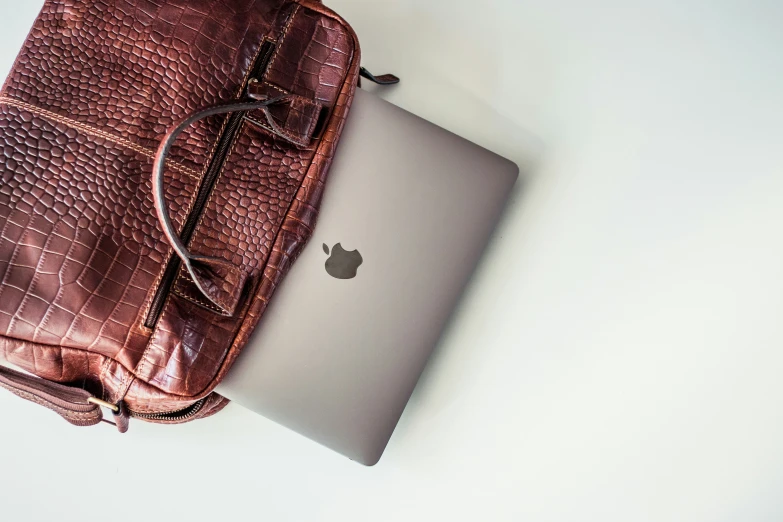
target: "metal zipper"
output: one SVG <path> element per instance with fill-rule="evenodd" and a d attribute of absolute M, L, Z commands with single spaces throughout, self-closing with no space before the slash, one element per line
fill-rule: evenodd
<path fill-rule="evenodd" d="M 129 413 L 131 417 L 156 421 L 183 421 L 193 417 L 199 413 L 206 401 L 206 397 L 183 409 L 171 412 L 151 413 L 142 413 L 131 411 Z"/>
<path fill-rule="evenodd" d="M 180 238 L 184 244 L 188 244 L 192 236 L 219 175 L 227 159 L 228 154 L 236 138 L 243 119 L 243 113 L 234 113 L 229 116 L 225 129 L 220 138 L 211 162 L 197 193 L 193 208 L 187 217 L 180 234 Z M 144 326 L 148 328 L 154 328 L 162 313 L 164 305 L 179 272 L 182 261 L 176 256 L 172 256 L 167 265 L 144 322 Z M 248 82 L 259 81 L 265 73 L 275 49 L 275 43 L 265 39 L 250 73 Z M 246 91 L 245 85 L 243 96 Z"/>

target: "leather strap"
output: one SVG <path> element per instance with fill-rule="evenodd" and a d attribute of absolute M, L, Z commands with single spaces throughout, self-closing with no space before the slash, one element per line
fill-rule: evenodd
<path fill-rule="evenodd" d="M 51 382 L 16 371 L 0 365 L 0 386 L 7 389 L 19 397 L 43 406 L 55 412 L 71 424 L 79 426 L 90 426 L 100 423 L 103 419 L 101 407 L 88 401 L 92 396 L 87 391 Z"/>
<path fill-rule="evenodd" d="M 127 432 L 129 425 L 129 413 L 124 403 L 114 406 L 95 399 L 90 393 L 85 390 L 56 383 L 23 373 L 4 366 L 0 363 L 0 387 L 7 389 L 19 397 L 45 407 L 55 412 L 72 425 L 81 426 L 91 426 L 103 422 L 115 425 L 120 433 Z M 113 408 L 114 422 L 104 420 L 101 404 Z"/>
<path fill-rule="evenodd" d="M 222 259 L 194 254 L 182 242 L 170 218 L 164 195 L 164 166 L 170 150 L 177 138 L 187 127 L 200 120 L 216 115 L 238 113 L 245 115 L 253 111 L 261 111 L 265 118 L 265 127 L 276 135 L 300 147 L 309 145 L 315 125 L 307 125 L 308 133 L 295 133 L 280 124 L 270 111 L 271 107 L 282 104 L 298 108 L 297 113 L 302 113 L 301 108 L 307 106 L 302 97 L 288 94 L 271 98 L 249 89 L 250 100 L 217 104 L 195 112 L 185 118 L 165 135 L 157 151 L 154 161 L 152 173 L 152 189 L 156 212 L 164 234 L 176 254 L 181 260 L 197 288 L 217 309 L 221 315 L 232 316 L 238 305 L 247 275 L 242 269 Z M 311 106 L 317 107 L 319 111 L 308 110 L 308 116 L 317 118 L 321 105 L 310 101 Z M 257 124 L 257 120 L 248 120 Z"/>

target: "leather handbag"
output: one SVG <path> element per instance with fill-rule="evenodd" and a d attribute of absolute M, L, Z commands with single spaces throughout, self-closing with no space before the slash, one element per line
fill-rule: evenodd
<path fill-rule="evenodd" d="M 380 84 L 397 81 L 393 76 L 375 77 L 360 70 L 360 49 L 355 33 L 344 20 L 316 0 L 47 0 L 0 93 L 0 356 L 26 373 L 0 366 L 0 385 L 24 398 L 50 408 L 74 425 L 92 425 L 105 420 L 126 431 L 131 417 L 159 423 L 180 423 L 209 416 L 222 409 L 228 401 L 213 392 L 245 344 L 279 283 L 312 234 L 327 175 L 361 73 Z M 113 422 L 104 419 L 102 408 L 113 411 Z"/>

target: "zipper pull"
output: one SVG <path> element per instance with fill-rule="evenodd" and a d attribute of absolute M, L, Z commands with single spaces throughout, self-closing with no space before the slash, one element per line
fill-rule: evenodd
<path fill-rule="evenodd" d="M 113 411 L 114 423 L 120 433 L 126 433 L 129 428 L 130 414 L 128 409 L 124 401 L 120 401 L 117 411 Z"/>
<path fill-rule="evenodd" d="M 92 397 L 91 397 L 86 400 L 88 402 L 107 409 L 111 411 L 114 419 L 114 422 L 107 420 L 103 417 L 102 422 L 115 426 L 120 433 L 126 433 L 129 428 L 129 421 L 130 415 L 126 405 L 122 400 L 117 405 Z"/>
<path fill-rule="evenodd" d="M 379 85 L 392 85 L 397 84 L 401 81 L 398 77 L 392 74 L 385 74 L 377 76 L 374 75 L 368 70 L 364 67 L 360 67 L 360 76 L 370 81 Z"/>

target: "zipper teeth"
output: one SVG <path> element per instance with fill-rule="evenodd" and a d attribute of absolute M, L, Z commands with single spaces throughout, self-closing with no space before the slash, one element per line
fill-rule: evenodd
<path fill-rule="evenodd" d="M 235 113 L 230 116 L 225 129 L 220 139 L 211 163 L 197 193 L 196 200 L 191 211 L 187 217 L 180 233 L 180 238 L 184 244 L 188 244 L 194 232 L 209 196 L 227 159 L 228 152 L 234 142 L 244 115 Z M 169 261 L 157 289 L 144 323 L 146 328 L 153 328 L 161 316 L 166 299 L 180 269 L 181 260 L 174 255 Z M 256 62 L 252 68 L 248 79 L 257 79 L 265 73 L 275 47 L 271 41 L 265 40 Z"/>
<path fill-rule="evenodd" d="M 171 412 L 151 413 L 140 413 L 131 411 L 129 412 L 131 417 L 139 418 L 149 420 L 186 420 L 198 414 L 202 408 L 207 398 L 203 398 L 190 406 L 181 410 Z"/>
<path fill-rule="evenodd" d="M 202 182 L 191 212 L 188 216 L 180 234 L 180 238 L 184 244 L 188 243 L 194 231 L 209 195 L 214 187 L 219 173 L 226 160 L 226 156 L 229 148 L 233 142 L 242 118 L 233 113 L 230 118 L 226 128 L 221 138 L 212 162 Z M 181 261 L 178 257 L 174 256 L 169 261 L 150 308 L 145 325 L 151 329 L 157 322 L 161 314 L 166 299 L 180 269 Z"/>
<path fill-rule="evenodd" d="M 270 61 L 272 54 L 276 47 L 274 43 L 266 39 L 262 44 L 262 48 L 259 54 L 259 56 L 254 65 L 249 78 L 254 78 L 260 80 L 259 75 L 263 74 Z"/>

